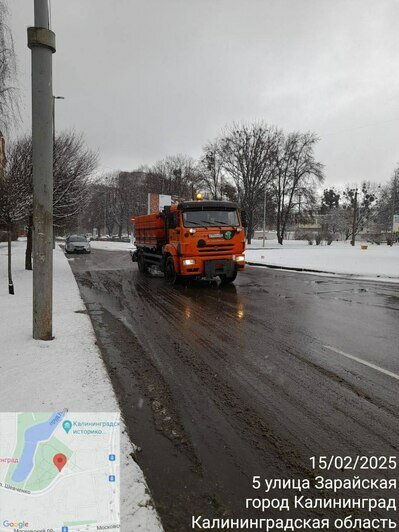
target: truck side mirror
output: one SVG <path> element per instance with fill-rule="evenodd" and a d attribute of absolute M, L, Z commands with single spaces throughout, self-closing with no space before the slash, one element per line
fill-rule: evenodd
<path fill-rule="evenodd" d="M 178 225 L 178 221 L 177 212 L 172 212 L 171 214 L 170 212 L 170 217 L 169 226 L 171 229 L 175 229 Z"/>
<path fill-rule="evenodd" d="M 247 226 L 247 221 L 246 212 L 245 210 L 241 210 L 241 219 L 242 225 L 245 229 Z"/>

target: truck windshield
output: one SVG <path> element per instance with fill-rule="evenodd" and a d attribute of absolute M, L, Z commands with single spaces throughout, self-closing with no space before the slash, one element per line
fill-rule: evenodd
<path fill-rule="evenodd" d="M 201 226 L 205 227 L 210 226 L 238 226 L 239 222 L 237 212 L 236 210 L 215 210 L 212 209 L 208 210 L 188 210 L 183 212 L 183 222 L 185 227 L 190 227 Z"/>

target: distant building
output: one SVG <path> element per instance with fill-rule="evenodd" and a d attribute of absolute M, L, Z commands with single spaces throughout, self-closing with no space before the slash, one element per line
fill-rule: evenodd
<path fill-rule="evenodd" d="M 5 140 L 5 139 L 1 131 L 0 132 L 0 178 L 4 178 L 4 172 L 6 160 Z"/>

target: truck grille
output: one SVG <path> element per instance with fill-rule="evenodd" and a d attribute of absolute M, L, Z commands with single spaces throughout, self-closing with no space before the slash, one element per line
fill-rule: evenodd
<path fill-rule="evenodd" d="M 222 243 L 216 244 L 206 244 L 205 246 L 199 247 L 198 248 L 198 252 L 202 254 L 219 253 L 228 253 L 233 251 L 234 245 L 230 243 Z"/>

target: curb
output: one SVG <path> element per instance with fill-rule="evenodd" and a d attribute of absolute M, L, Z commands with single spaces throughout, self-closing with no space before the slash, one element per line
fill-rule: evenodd
<path fill-rule="evenodd" d="M 343 273 L 328 271 L 312 269 L 308 268 L 294 267 L 282 266 L 270 264 L 260 263 L 250 261 L 246 261 L 246 264 L 253 266 L 257 266 L 272 269 L 276 269 L 288 271 L 311 273 L 329 275 L 337 277 L 360 279 L 372 281 L 373 280 L 377 281 L 394 282 L 399 282 L 399 277 L 380 276 L 380 275 L 375 276 L 369 275 L 359 274 Z"/>
<path fill-rule="evenodd" d="M 319 270 L 297 267 L 292 267 L 275 265 L 262 263 L 258 263 L 250 261 L 246 261 L 246 264 L 256 266 L 260 266 L 272 269 L 278 269 L 290 271 L 304 272 L 313 273 L 320 273 L 332 275 L 337 275 L 337 272 Z M 351 275 L 353 274 L 349 274 L 347 275 Z"/>

